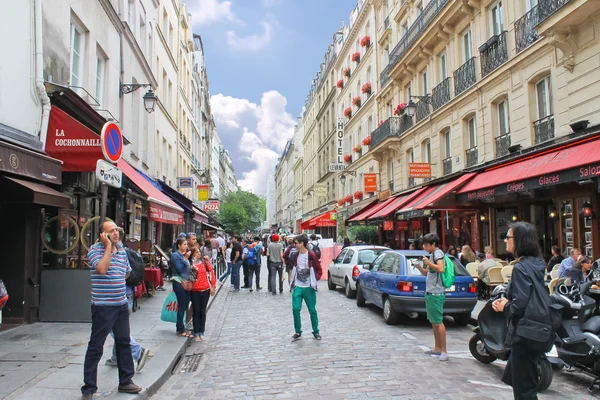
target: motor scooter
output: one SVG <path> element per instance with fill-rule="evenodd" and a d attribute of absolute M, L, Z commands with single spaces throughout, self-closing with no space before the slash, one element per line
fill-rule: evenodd
<path fill-rule="evenodd" d="M 474 358 L 483 363 L 489 364 L 498 359 L 505 361 L 510 357 L 510 348 L 505 346 L 505 340 L 508 334 L 508 326 L 504 314 L 493 309 L 493 302 L 501 298 L 506 297 L 507 285 L 499 285 L 494 290 L 490 298 L 480 312 L 478 316 L 478 326 L 473 329 L 474 334 L 469 341 L 469 349 Z M 550 386 L 553 378 L 553 364 L 562 365 L 562 361 L 558 357 L 556 350 L 556 345 L 544 356 L 540 357 L 538 364 L 538 391 L 542 392 Z"/>

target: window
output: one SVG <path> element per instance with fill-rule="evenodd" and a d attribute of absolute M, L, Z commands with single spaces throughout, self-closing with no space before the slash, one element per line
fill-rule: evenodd
<path fill-rule="evenodd" d="M 343 260 L 343 264 L 350 264 L 354 255 L 354 251 L 348 248 L 345 256 Z"/>
<path fill-rule="evenodd" d="M 421 75 L 421 86 L 422 95 L 426 95 L 428 92 L 428 81 L 427 74 L 426 70 L 424 70 Z"/>
<path fill-rule="evenodd" d="M 405 101 L 407 104 L 410 100 L 411 95 L 412 97 L 412 91 L 411 84 L 408 84 L 405 88 Z"/>
<path fill-rule="evenodd" d="M 553 114 L 552 100 L 551 83 L 551 79 L 549 74 L 536 84 L 536 91 L 537 113 L 538 113 L 537 118 L 541 119 L 548 116 Z"/>
<path fill-rule="evenodd" d="M 393 160 L 391 157 L 388 161 L 388 171 L 389 187 L 392 192 L 394 191 L 394 165 Z"/>
<path fill-rule="evenodd" d="M 490 11 L 491 15 L 490 14 L 491 20 L 491 32 L 492 36 L 499 35 L 504 29 L 503 25 L 502 4 L 502 0 L 493 6 Z"/>
<path fill-rule="evenodd" d="M 538 5 L 538 0 L 526 0 L 526 10 L 527 12 Z"/>
<path fill-rule="evenodd" d="M 70 77 L 70 86 L 83 86 L 84 53 L 85 45 L 85 36 L 83 30 L 73 22 L 71 24 L 71 31 L 70 36 L 71 44 L 70 67 L 71 72 Z"/>
<path fill-rule="evenodd" d="M 387 112 L 388 118 L 393 116 L 393 107 L 391 103 L 387 103 Z"/>
<path fill-rule="evenodd" d="M 445 52 L 439 55 L 439 73 L 440 83 L 448 77 L 447 70 L 447 56 Z"/>
<path fill-rule="evenodd" d="M 405 36 L 408 32 L 409 27 L 409 23 L 408 18 L 403 24 L 401 30 L 401 37 Z"/>
<path fill-rule="evenodd" d="M 428 142 L 424 142 L 422 146 L 422 156 L 423 162 L 428 163 L 432 162 L 431 161 L 431 145 L 430 141 L 426 141 Z"/>
<path fill-rule="evenodd" d="M 451 132 L 449 129 L 444 133 L 442 135 L 444 155 L 446 159 L 451 157 Z"/>
<path fill-rule="evenodd" d="M 135 4 L 134 0 L 129 0 L 128 5 L 128 18 L 127 20 L 130 28 L 135 34 Z"/>
<path fill-rule="evenodd" d="M 398 257 L 396 254 L 392 253 L 388 253 L 383 256 L 383 258 L 380 264 L 379 263 L 377 271 L 383 273 L 393 273 L 395 268 L 394 269 L 395 263 L 397 266 L 398 262 Z"/>
<path fill-rule="evenodd" d="M 477 140 L 476 129 L 475 118 L 473 115 L 467 122 L 468 137 L 469 143 L 469 148 L 473 148 L 477 146 Z"/>
<path fill-rule="evenodd" d="M 139 45 L 142 51 L 143 52 L 147 55 L 146 34 L 146 24 L 143 16 L 141 15 L 140 14 L 139 23 Z"/>
<path fill-rule="evenodd" d="M 504 101 L 500 102 L 497 107 L 498 111 L 498 118 L 499 136 L 504 135 L 509 132 L 509 114 L 507 102 L 505 99 Z"/>
<path fill-rule="evenodd" d="M 97 50 L 96 74 L 95 89 L 95 96 L 100 106 L 103 104 L 103 98 L 105 79 L 105 66 L 106 62 L 102 54 Z"/>
<path fill-rule="evenodd" d="M 463 34 L 463 64 L 472 58 L 472 42 L 471 31 L 469 30 Z"/>

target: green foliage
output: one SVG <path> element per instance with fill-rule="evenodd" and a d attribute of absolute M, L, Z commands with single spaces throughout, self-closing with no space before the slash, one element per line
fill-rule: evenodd
<path fill-rule="evenodd" d="M 219 215 L 219 220 L 225 231 L 230 234 L 237 234 L 245 232 L 248 230 L 254 230 L 262 225 L 266 211 L 266 201 L 252 193 L 239 189 L 238 191 L 228 194 L 222 202 Z"/>
<path fill-rule="evenodd" d="M 378 230 L 377 226 L 354 226 L 348 228 L 348 234 L 351 241 L 354 242 L 358 236 L 366 243 L 369 244 L 378 244 Z"/>

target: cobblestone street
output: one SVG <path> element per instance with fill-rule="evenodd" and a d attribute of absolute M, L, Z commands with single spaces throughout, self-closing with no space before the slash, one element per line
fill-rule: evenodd
<path fill-rule="evenodd" d="M 294 332 L 291 308 L 291 293 L 285 287 L 283 295 L 274 296 L 266 291 L 266 269 L 263 268 L 263 291 L 232 293 L 225 286 L 208 314 L 206 342 L 192 344 L 185 355 L 202 354 L 196 372 L 176 372 L 153 398 L 189 399 L 193 398 L 236 399 L 322 398 L 327 399 L 397 398 L 410 399 L 512 399 L 512 390 L 499 381 L 505 364 L 501 362 L 485 365 L 473 359 L 468 350 L 471 328 L 455 326 L 450 318 L 447 322 L 450 361 L 445 363 L 424 355 L 423 351 L 434 345 L 430 325 L 423 319 L 411 320 L 397 326 L 387 326 L 383 321 L 380 310 L 375 307 L 357 308 L 355 301 L 346 298 L 341 289 L 329 292 L 325 281 L 320 282 L 317 304 L 323 341 L 312 339 L 308 312 L 303 305 L 303 339 L 296 342 L 290 342 Z M 590 380 L 582 375 L 556 371 L 552 385 L 540 398 L 584 399 L 593 397 L 585 390 Z"/>

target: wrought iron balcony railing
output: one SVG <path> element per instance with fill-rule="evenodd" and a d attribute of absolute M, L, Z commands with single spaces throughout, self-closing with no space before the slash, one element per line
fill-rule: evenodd
<path fill-rule="evenodd" d="M 496 157 L 502 157 L 509 154 L 509 148 L 511 145 L 511 139 L 510 132 L 509 132 L 495 138 L 496 148 Z"/>
<path fill-rule="evenodd" d="M 428 117 L 430 113 L 430 109 L 428 101 L 421 100 L 415 105 L 417 106 L 415 115 L 416 117 L 416 121 L 417 123 L 424 119 Z"/>
<path fill-rule="evenodd" d="M 393 66 L 392 64 L 388 64 L 380 74 L 380 89 L 383 89 L 386 85 L 391 79 L 388 73 L 392 68 Z"/>
<path fill-rule="evenodd" d="M 400 117 L 400 135 L 407 131 L 408 130 L 413 126 L 413 119 L 407 116 L 408 115 L 404 115 Z"/>
<path fill-rule="evenodd" d="M 466 153 L 466 166 L 467 168 L 472 167 L 478 164 L 478 150 L 477 146 L 475 146 L 465 151 L 467 152 Z"/>
<path fill-rule="evenodd" d="M 545 117 L 533 123 L 535 131 L 535 143 L 537 144 L 553 139 L 555 135 L 554 119 L 553 114 Z"/>
<path fill-rule="evenodd" d="M 453 158 L 449 157 L 443 160 L 443 174 L 444 176 L 449 175 L 452 173 L 452 159 Z"/>
<path fill-rule="evenodd" d="M 503 32 L 490 38 L 486 43 L 479 48 L 480 52 L 481 72 L 482 77 L 486 76 L 508 60 L 508 55 L 506 39 L 507 31 L 503 31 Z"/>
<path fill-rule="evenodd" d="M 433 110 L 435 111 L 440 108 L 451 100 L 450 87 L 450 77 L 445 79 L 432 90 L 431 103 L 432 101 Z"/>
<path fill-rule="evenodd" d="M 455 96 L 457 96 L 475 84 L 477 79 L 476 77 L 475 64 L 475 58 L 473 57 L 466 62 L 454 72 L 453 76 L 454 80 Z"/>
<path fill-rule="evenodd" d="M 373 149 L 389 137 L 394 136 L 399 136 L 401 132 L 400 131 L 400 126 L 401 124 L 400 117 L 390 117 L 379 126 L 373 131 L 371 137 L 371 143 L 370 147 Z"/>
<path fill-rule="evenodd" d="M 538 4 L 516 21 L 515 22 L 515 33 L 516 49 L 517 53 L 523 50 L 536 41 L 539 37 L 536 27 L 545 20 L 559 10 L 572 0 L 539 0 Z"/>

